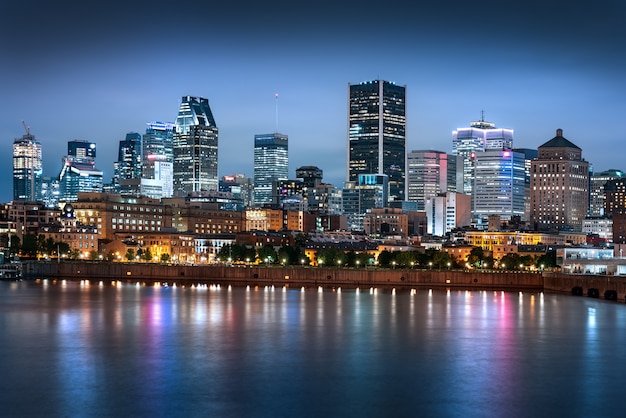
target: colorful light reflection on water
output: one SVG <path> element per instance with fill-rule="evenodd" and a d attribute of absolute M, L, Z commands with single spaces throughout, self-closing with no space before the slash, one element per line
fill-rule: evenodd
<path fill-rule="evenodd" d="M 621 399 L 626 380 L 621 369 L 626 359 L 626 304 L 569 296 L 478 291 L 385 291 L 372 289 L 352 290 L 258 288 L 143 286 L 104 282 L 41 282 L 0 283 L 0 405 L 7 416 L 326 416 L 622 416 Z"/>

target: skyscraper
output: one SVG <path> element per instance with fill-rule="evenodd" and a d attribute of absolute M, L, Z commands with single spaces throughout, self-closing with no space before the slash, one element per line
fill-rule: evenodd
<path fill-rule="evenodd" d="M 487 150 L 508 150 L 512 149 L 513 143 L 513 130 L 507 129 L 496 128 L 494 123 L 485 121 L 483 116 L 480 121 L 471 122 L 469 128 L 459 128 L 452 133 L 453 138 L 452 149 L 452 154 L 462 156 L 463 160 L 463 189 L 457 191 L 467 194 L 471 194 L 473 190 L 475 161 L 476 153 L 483 152 Z"/>
<path fill-rule="evenodd" d="M 76 157 L 78 159 L 86 159 L 84 158 L 95 159 L 96 157 L 96 144 L 92 142 L 85 140 L 72 140 L 68 142 L 68 156 Z"/>
<path fill-rule="evenodd" d="M 453 192 L 457 190 L 457 161 L 460 157 L 446 154 L 445 152 L 432 150 L 413 150 L 407 154 L 407 200 L 418 203 L 416 210 L 421 211 L 425 211 L 425 203 L 427 199 L 449 191 Z"/>
<path fill-rule="evenodd" d="M 103 173 L 95 167 L 96 145 L 92 142 L 81 140 L 68 141 L 68 150 L 67 155 L 62 158 L 62 168 L 59 175 L 59 200 L 64 202 L 77 201 L 79 192 L 102 192 L 103 186 Z"/>
<path fill-rule="evenodd" d="M 190 192 L 213 191 L 218 191 L 218 130 L 207 99 L 199 97 L 183 96 L 175 124 L 173 139 L 174 169 L 174 194 L 178 196 L 185 196 Z"/>
<path fill-rule="evenodd" d="M 348 144 L 348 167 L 347 180 L 351 182 L 358 182 L 360 174 L 384 174 L 389 177 L 389 200 L 405 200 L 406 192 L 406 87 L 382 80 L 375 80 L 349 86 L 349 121 Z"/>
<path fill-rule="evenodd" d="M 538 158 L 532 161 L 531 168 L 531 224 L 538 230 L 568 230 L 581 231 L 583 221 L 587 213 L 588 205 L 589 167 L 588 162 L 582 159 L 582 150 L 564 137 L 562 129 L 557 129 L 556 136 L 538 148 Z"/>
<path fill-rule="evenodd" d="M 525 206 L 525 163 L 524 154 L 508 150 L 490 150 L 476 154 L 474 173 L 474 183 L 472 211 L 474 217 L 479 225 L 487 226 L 488 216 L 497 215 L 503 220 L 510 220 L 516 216 L 523 217 Z"/>
<path fill-rule="evenodd" d="M 288 139 L 287 135 L 276 133 L 271 134 L 263 134 L 255 135 L 254 142 L 254 199 L 255 205 L 260 205 L 272 202 L 272 193 L 273 187 L 272 182 L 274 182 L 288 179 Z"/>
<path fill-rule="evenodd" d="M 588 216 L 595 217 L 612 214 L 609 212 L 605 212 L 605 206 L 606 194 L 605 185 L 613 180 L 622 179 L 624 178 L 624 174 L 621 170 L 609 169 L 609 170 L 597 173 L 594 173 L 591 169 L 590 180 L 590 189 L 589 194 L 590 198 L 589 205 L 589 211 Z"/>
<path fill-rule="evenodd" d="M 114 179 L 113 183 L 118 191 L 122 180 L 133 179 L 137 179 L 141 178 L 142 144 L 142 136 L 138 133 L 133 132 L 126 134 L 125 139 L 119 142 L 118 155 L 118 159 L 114 164 Z"/>
<path fill-rule="evenodd" d="M 172 197 L 173 193 L 173 140 L 174 124 L 170 123 L 154 122 L 147 124 L 146 132 L 143 137 L 142 152 L 142 179 L 155 180 L 161 185 L 161 197 Z"/>
<path fill-rule="evenodd" d="M 13 147 L 13 196 L 14 200 L 22 200 L 37 201 L 41 200 L 42 180 L 42 152 L 41 145 L 30 132 L 30 128 L 26 127 L 26 134 L 21 137 L 14 140 Z"/>
<path fill-rule="evenodd" d="M 538 157 L 538 149 L 515 148 L 511 151 L 517 152 L 523 154 L 524 158 L 525 181 L 524 204 L 524 215 L 521 219 L 525 222 L 528 222 L 530 218 L 530 198 L 531 176 L 531 169 L 532 161 Z"/>

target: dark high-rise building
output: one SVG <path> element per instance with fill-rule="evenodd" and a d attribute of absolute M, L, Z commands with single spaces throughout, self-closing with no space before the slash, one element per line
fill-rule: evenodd
<path fill-rule="evenodd" d="M 296 170 L 296 178 L 302 179 L 304 187 L 312 189 L 316 187 L 322 183 L 323 175 L 323 170 L 315 166 L 302 166 Z"/>
<path fill-rule="evenodd" d="M 96 148 L 95 144 L 88 141 L 75 140 L 73 141 L 68 141 L 68 154 L 62 158 L 62 167 L 58 177 L 59 181 L 59 200 L 63 202 L 69 202 L 78 200 L 78 193 L 85 192 L 102 192 L 103 188 L 103 173 L 95 167 L 95 162 Z"/>
<path fill-rule="evenodd" d="M 561 129 L 557 129 L 556 136 L 538 148 L 538 158 L 531 162 L 531 204 L 530 221 L 536 230 L 568 230 L 581 231 L 583 221 L 586 216 L 588 207 L 589 163 L 582 159 L 582 150 L 564 137 Z"/>
<path fill-rule="evenodd" d="M 170 123 L 153 122 L 147 124 L 146 132 L 143 136 L 142 151 L 142 179 L 155 180 L 161 187 L 160 197 L 172 197 L 173 193 L 173 140 L 174 124 Z"/>
<path fill-rule="evenodd" d="M 96 144 L 92 142 L 84 140 L 73 140 L 68 142 L 68 151 L 67 156 L 76 157 L 75 159 L 81 159 L 85 158 L 96 159 Z"/>
<path fill-rule="evenodd" d="M 538 157 L 538 150 L 536 149 L 516 148 L 511 151 L 520 153 L 524 155 L 524 173 L 525 177 L 524 206 L 524 215 L 522 220 L 527 222 L 530 218 L 530 199 L 531 169 L 532 161 Z"/>
<path fill-rule="evenodd" d="M 347 180 L 351 182 L 357 182 L 361 174 L 383 174 L 389 177 L 389 200 L 406 200 L 406 87 L 382 80 L 375 80 L 349 86 L 349 98 L 348 167 Z"/>
<path fill-rule="evenodd" d="M 589 201 L 589 216 L 593 217 L 597 217 L 606 215 L 610 216 L 613 212 L 611 207 L 608 212 L 605 210 L 606 192 L 605 186 L 610 182 L 614 180 L 624 179 L 624 173 L 620 170 L 611 169 L 603 172 L 596 173 L 595 174 L 591 168 L 590 180 Z M 614 183 L 608 188 L 615 187 L 616 183 Z"/>
<path fill-rule="evenodd" d="M 604 214 L 608 216 L 613 216 L 617 214 L 626 214 L 626 178 L 618 178 L 607 181 L 603 187 L 605 199 L 604 202 Z"/>
<path fill-rule="evenodd" d="M 133 179 L 137 179 L 141 178 L 142 146 L 142 138 L 140 134 L 132 132 L 125 135 L 125 139 L 119 142 L 118 155 L 118 159 L 114 164 L 114 168 L 115 176 L 113 181 L 114 185 L 119 185 L 122 180 Z"/>
<path fill-rule="evenodd" d="M 175 124 L 173 139 L 174 167 L 174 194 L 178 196 L 185 196 L 190 192 L 218 191 L 218 130 L 207 99 L 199 97 L 183 96 Z"/>
<path fill-rule="evenodd" d="M 254 142 L 254 199 L 255 205 L 260 205 L 272 202 L 273 188 L 272 182 L 288 180 L 288 139 L 287 135 L 276 133 L 271 134 L 263 134 L 255 135 Z"/>
<path fill-rule="evenodd" d="M 30 132 L 30 128 L 27 128 L 27 133 L 20 138 L 15 138 L 13 145 L 13 196 L 14 200 L 20 200 L 37 201 L 41 200 L 42 180 L 42 152 L 41 145 Z"/>

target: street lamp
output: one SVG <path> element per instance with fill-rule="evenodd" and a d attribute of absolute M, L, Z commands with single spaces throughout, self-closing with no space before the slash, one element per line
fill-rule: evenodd
<path fill-rule="evenodd" d="M 428 264 L 429 264 L 429 269 L 432 269 L 432 264 L 433 264 L 431 260 Z"/>
<path fill-rule="evenodd" d="M 392 261 L 392 268 L 395 269 L 396 262 L 394 261 Z"/>
<path fill-rule="evenodd" d="M 449 261 L 447 264 L 448 269 L 450 270 L 451 264 Z"/>

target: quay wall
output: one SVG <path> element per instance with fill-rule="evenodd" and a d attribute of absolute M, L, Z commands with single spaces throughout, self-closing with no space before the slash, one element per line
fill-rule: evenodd
<path fill-rule="evenodd" d="M 579 274 L 568 274 L 548 272 L 543 272 L 544 291 L 554 293 L 572 294 L 573 287 L 581 287 L 584 296 L 588 294 L 589 289 L 597 289 L 600 296 L 602 298 L 606 291 L 616 291 L 618 300 L 624 300 L 626 296 L 626 276 L 601 275 Z"/>
<path fill-rule="evenodd" d="M 542 291 L 544 287 L 543 279 L 540 273 L 522 272 L 483 272 L 452 270 L 374 269 L 327 268 L 291 266 L 283 267 L 248 266 L 198 265 L 171 265 L 140 263 L 64 262 L 60 263 L 48 262 L 33 262 L 24 264 L 23 274 L 25 278 L 38 278 L 80 280 L 118 280 L 132 282 L 165 282 L 182 285 L 199 283 L 241 286 L 261 286 L 270 285 L 294 287 L 340 287 L 349 288 L 364 287 L 401 288 L 430 288 L 473 289 L 523 291 Z"/>

